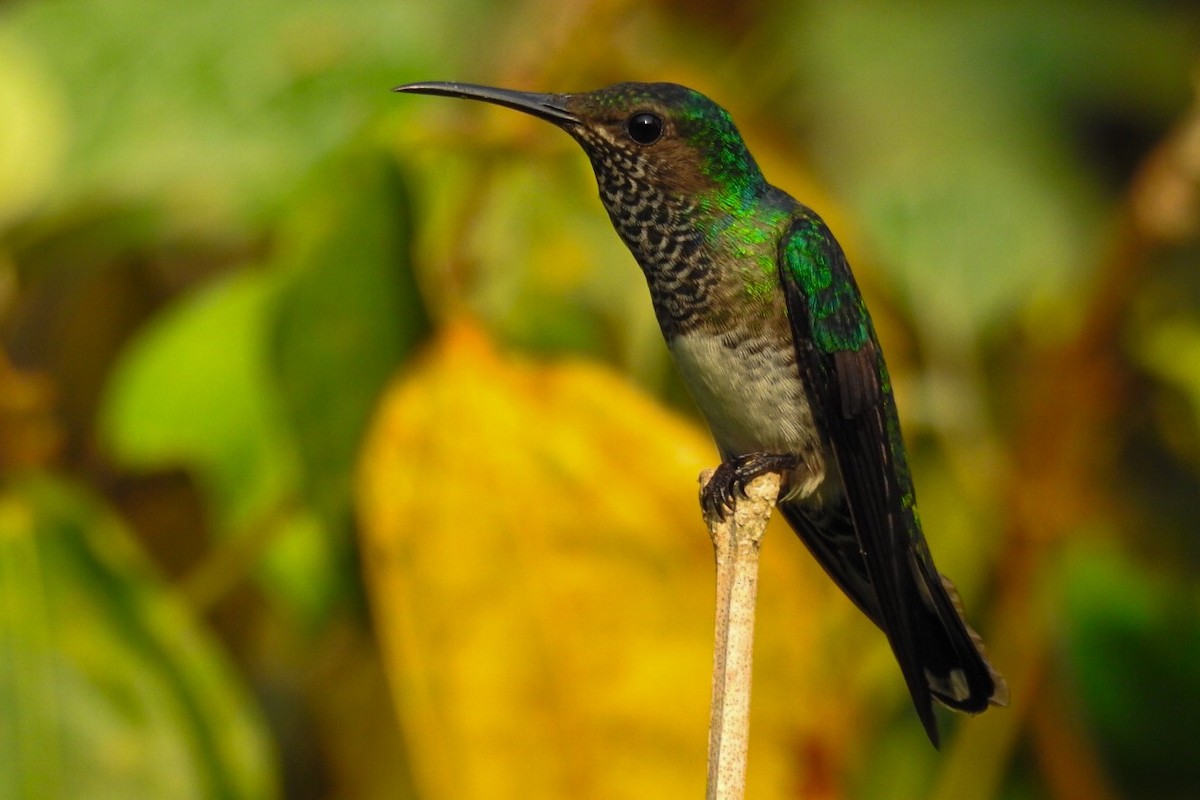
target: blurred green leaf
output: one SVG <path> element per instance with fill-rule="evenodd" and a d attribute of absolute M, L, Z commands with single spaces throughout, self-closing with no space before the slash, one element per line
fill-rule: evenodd
<path fill-rule="evenodd" d="M 319 173 L 297 204 L 291 223 L 295 253 L 280 258 L 292 271 L 279 295 L 270 353 L 284 409 L 291 424 L 303 468 L 302 484 L 306 495 L 331 525 L 345 526 L 350 514 L 350 482 L 358 449 L 369 416 L 388 377 L 429 331 L 429 321 L 416 283 L 410 258 L 408 198 L 393 162 L 381 154 L 369 153 L 340 159 Z"/>
<path fill-rule="evenodd" d="M 291 442 L 299 458 L 298 489 L 310 510 L 289 522 L 289 531 L 272 550 L 265 566 L 271 581 L 311 623 L 319 622 L 338 596 L 357 581 L 351 529 L 351 475 L 366 423 L 387 379 L 430 328 L 411 267 L 407 195 L 393 161 L 377 151 L 340 157 L 317 172 L 294 202 L 280 238 L 288 243 L 278 258 L 284 273 L 271 324 L 267 356 Z"/>
<path fill-rule="evenodd" d="M 121 524 L 93 499 L 62 482 L 39 478 L 7 486 L 0 495 L 0 785 L 4 798 L 106 800 L 174 798 L 269 798 L 276 794 L 270 747 L 257 714 L 219 650 L 155 574 Z"/>
<path fill-rule="evenodd" d="M 281 419 L 281 409 L 267 366 L 268 331 L 278 282 L 274 275 L 249 271 L 226 277 L 170 307 L 149 324 L 131 344 L 115 368 L 100 413 L 99 428 L 114 457 L 126 467 L 144 470 L 166 466 L 192 467 L 211 494 L 223 529 L 245 526 L 287 498 L 295 487 L 297 471 L 296 456 Z"/>
<path fill-rule="evenodd" d="M 205 574 L 204 598 L 225 591 L 240 575 L 257 572 L 270 592 L 302 620 L 319 621 L 346 584 L 345 571 L 327 522 L 301 502 L 302 466 L 270 361 L 281 275 L 247 271 L 223 279 L 167 309 L 134 339 L 113 371 L 100 416 L 100 430 L 113 458 L 125 468 L 144 471 L 183 466 L 197 476 L 209 497 L 218 532 L 239 536 L 245 544 L 230 561 L 220 561 L 216 573 Z"/>

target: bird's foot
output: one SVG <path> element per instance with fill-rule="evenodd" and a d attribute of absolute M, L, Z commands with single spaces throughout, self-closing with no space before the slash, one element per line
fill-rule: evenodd
<path fill-rule="evenodd" d="M 745 487 L 759 476 L 772 472 L 778 472 L 786 480 L 787 474 L 795 470 L 800 463 L 797 455 L 757 452 L 737 456 L 722 462 L 714 471 L 709 481 L 701 491 L 701 506 L 705 516 L 719 521 L 724 520 L 739 496 L 746 498 Z"/>

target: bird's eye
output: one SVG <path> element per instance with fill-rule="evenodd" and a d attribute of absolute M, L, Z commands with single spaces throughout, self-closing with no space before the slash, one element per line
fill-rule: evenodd
<path fill-rule="evenodd" d="M 663 121 L 659 116 L 645 111 L 634 115 L 627 121 L 627 130 L 631 139 L 640 145 L 650 145 L 659 139 L 663 131 Z"/>

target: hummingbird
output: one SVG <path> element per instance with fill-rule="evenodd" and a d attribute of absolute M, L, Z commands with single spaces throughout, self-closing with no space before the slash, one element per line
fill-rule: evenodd
<path fill-rule="evenodd" d="M 469 99 L 507 107 L 553 123 L 574 138 L 592 163 L 602 203 L 615 229 L 644 273 L 654 311 L 675 365 L 710 430 L 722 460 L 700 497 L 705 514 L 723 519 L 751 480 L 770 471 L 783 478 L 777 508 L 834 582 L 887 637 L 921 723 L 935 748 L 940 740 L 932 701 L 962 712 L 977 713 L 1007 702 L 1007 684 L 988 662 L 980 637 L 967 625 L 954 585 L 937 571 L 922 530 L 891 383 L 874 327 L 842 248 L 820 215 L 766 181 L 727 111 L 698 91 L 671 83 L 622 83 L 582 94 L 543 94 L 452 82 L 421 82 L 398 86 L 393 91 Z"/>

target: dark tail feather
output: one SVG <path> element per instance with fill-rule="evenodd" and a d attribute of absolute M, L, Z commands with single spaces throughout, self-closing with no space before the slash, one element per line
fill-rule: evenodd
<path fill-rule="evenodd" d="M 953 709 L 969 713 L 980 713 L 990 705 L 1007 704 L 1007 685 L 988 663 L 980 637 L 966 624 L 956 590 L 947 578 L 938 574 L 922 541 L 909 547 L 909 569 L 897 569 L 895 575 L 903 607 L 885 614 L 847 510 L 843 507 L 818 507 L 786 502 L 778 506 L 789 523 L 836 584 L 887 636 L 905 676 L 915 707 L 932 742 L 937 746 L 938 734 L 930 702 L 932 698 Z M 889 631 L 888 618 L 895 629 Z"/>
<path fill-rule="evenodd" d="M 1008 701 L 1007 683 L 989 664 L 981 637 L 967 624 L 957 591 L 949 579 L 937 573 L 927 553 L 914 552 L 909 557 L 921 602 L 917 609 L 919 642 L 931 693 L 934 698 L 949 708 L 972 714 L 981 713 L 991 705 L 1006 705 Z"/>

